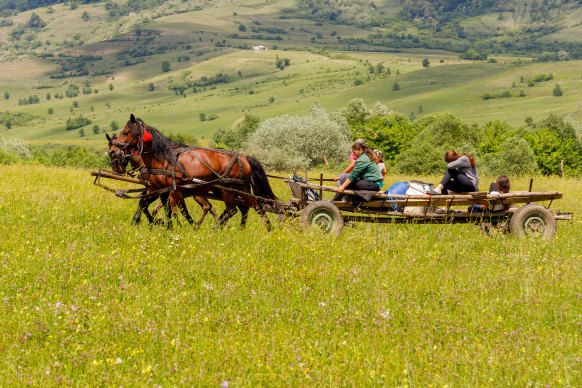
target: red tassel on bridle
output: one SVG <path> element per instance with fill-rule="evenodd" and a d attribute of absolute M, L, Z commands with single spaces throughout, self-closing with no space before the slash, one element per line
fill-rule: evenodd
<path fill-rule="evenodd" d="M 152 140 L 152 136 L 150 132 L 146 131 L 144 131 L 143 137 L 143 141 L 146 142 L 150 142 Z"/>

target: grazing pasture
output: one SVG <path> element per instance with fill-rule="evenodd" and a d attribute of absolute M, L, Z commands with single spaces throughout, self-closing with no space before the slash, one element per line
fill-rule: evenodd
<path fill-rule="evenodd" d="M 564 385 L 576 386 L 582 384 L 582 230 L 579 216 L 582 211 L 582 181 L 536 176 L 534 190 L 562 190 L 565 196 L 551 207 L 575 212 L 573 223 L 559 223 L 556 238 L 550 242 L 518 239 L 510 235 L 483 236 L 473 225 L 390 225 L 358 224 L 353 228 L 346 227 L 339 238 L 300 230 L 294 223 L 279 225 L 270 234 L 253 211 L 246 230 L 239 230 L 236 216 L 225 230 L 213 231 L 210 219 L 198 231 L 185 224 L 170 230 L 157 226 L 128 226 L 137 203 L 120 199 L 93 185 L 87 170 L 24 165 L 0 166 L 0 351 L 0 385 L 46 385 L 60 383 L 75 385 L 210 385 L 279 386 L 317 385 L 392 386 L 464 385 L 485 386 Z M 271 180 L 277 195 L 285 201 L 289 195 L 283 183 Z M 512 179 L 513 190 L 527 189 L 528 179 Z M 386 183 L 411 177 L 387 176 Z M 187 200 L 192 214 L 199 211 L 192 200 Z M 434 183 L 439 177 L 421 177 Z"/>

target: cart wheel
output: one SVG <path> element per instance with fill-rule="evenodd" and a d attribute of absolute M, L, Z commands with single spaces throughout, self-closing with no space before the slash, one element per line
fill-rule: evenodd
<path fill-rule="evenodd" d="M 520 237 L 535 236 L 543 238 L 550 241 L 556 233 L 556 221 L 551 211 L 540 205 L 536 204 L 529 204 L 519 208 L 512 216 L 510 222 L 510 230 L 516 235 Z"/>
<path fill-rule="evenodd" d="M 316 227 L 323 232 L 339 235 L 343 228 L 343 218 L 339 210 L 336 206 L 328 202 L 318 201 L 308 205 L 302 212 L 300 216 L 300 223 L 306 228 Z"/>

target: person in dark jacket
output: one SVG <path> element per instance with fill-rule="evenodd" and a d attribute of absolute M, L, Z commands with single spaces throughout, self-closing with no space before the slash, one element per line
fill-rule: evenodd
<path fill-rule="evenodd" d="M 436 191 L 447 195 L 449 190 L 456 192 L 471 192 L 478 191 L 479 178 L 475 160 L 470 154 L 460 154 L 454 151 L 446 151 L 444 158 L 448 164 L 446 173 L 438 186 L 437 185 Z"/>

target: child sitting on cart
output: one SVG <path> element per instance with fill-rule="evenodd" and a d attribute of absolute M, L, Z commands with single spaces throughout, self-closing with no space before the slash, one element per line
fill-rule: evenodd
<path fill-rule="evenodd" d="M 344 181 L 340 178 L 341 185 L 338 188 L 338 192 L 332 200 L 337 201 L 342 200 L 343 196 L 342 194 L 345 189 L 369 191 L 377 192 L 383 187 L 383 177 L 377 164 L 377 157 L 367 145 L 368 144 L 356 141 L 352 146 L 352 152 L 357 158 L 354 168 Z"/>

